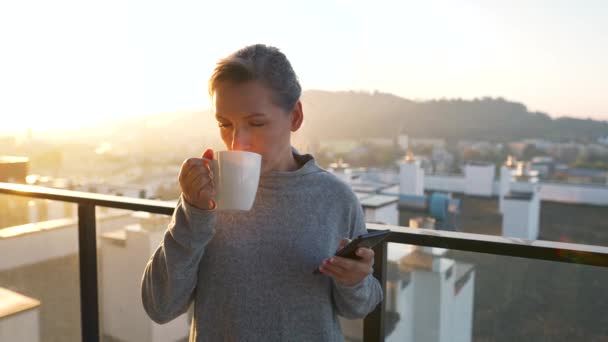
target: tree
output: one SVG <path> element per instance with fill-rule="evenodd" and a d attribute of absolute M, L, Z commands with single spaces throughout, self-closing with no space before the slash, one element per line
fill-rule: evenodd
<path fill-rule="evenodd" d="M 525 160 L 530 160 L 535 157 L 540 156 L 542 156 L 547 155 L 542 151 L 538 149 L 533 145 L 531 144 L 527 144 L 522 153 L 522 158 Z"/>

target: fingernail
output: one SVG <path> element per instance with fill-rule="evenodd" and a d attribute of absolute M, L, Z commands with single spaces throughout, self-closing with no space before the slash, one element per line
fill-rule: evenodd
<path fill-rule="evenodd" d="M 213 160 L 214 151 L 212 149 L 208 149 L 204 152 L 203 157 L 203 158 L 210 159 L 208 160 Z"/>

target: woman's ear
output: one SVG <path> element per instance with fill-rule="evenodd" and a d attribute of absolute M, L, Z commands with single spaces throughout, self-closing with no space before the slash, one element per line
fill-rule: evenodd
<path fill-rule="evenodd" d="M 303 122 L 304 117 L 302 104 L 299 100 L 295 105 L 293 111 L 292 109 L 291 126 L 291 130 L 292 132 L 296 132 L 301 126 Z"/>

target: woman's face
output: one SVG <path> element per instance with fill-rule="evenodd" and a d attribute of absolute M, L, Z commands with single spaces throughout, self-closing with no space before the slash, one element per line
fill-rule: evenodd
<path fill-rule="evenodd" d="M 218 84 L 212 95 L 212 106 L 219 126 L 221 137 L 228 150 L 236 150 L 256 152 L 262 155 L 262 173 L 279 169 L 284 163 L 286 158 L 291 158 L 290 132 L 298 129 L 301 122 L 301 106 L 299 102 L 294 112 L 288 113 L 272 101 L 272 92 L 257 81 L 251 81 L 243 83 L 237 83 L 226 81 Z"/>

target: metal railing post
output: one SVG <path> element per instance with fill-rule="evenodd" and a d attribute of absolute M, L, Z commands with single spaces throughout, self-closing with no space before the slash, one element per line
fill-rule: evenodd
<path fill-rule="evenodd" d="M 385 338 L 385 300 L 384 298 L 371 313 L 367 315 L 364 321 L 363 341 L 368 342 L 384 342 Z M 384 242 L 374 248 L 375 255 L 374 266 L 374 277 L 376 277 L 380 283 L 384 297 L 386 297 L 386 283 L 387 261 L 387 247 L 388 243 Z"/>
<path fill-rule="evenodd" d="M 81 308 L 81 318 L 82 342 L 96 342 L 100 341 L 99 324 L 98 290 L 97 275 L 97 259 L 96 236 L 96 229 L 95 206 L 91 204 L 78 203 L 78 228 L 79 250 L 80 286 Z"/>

